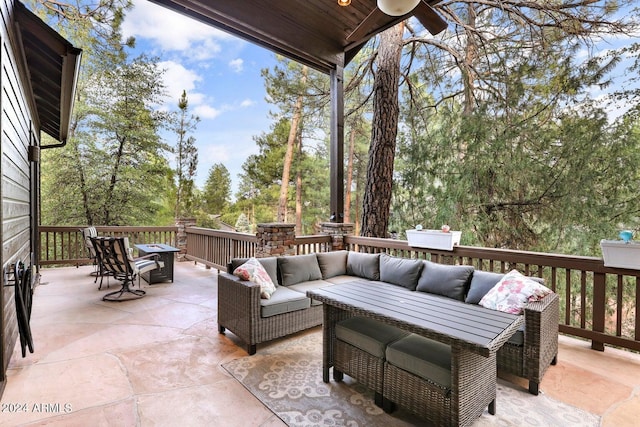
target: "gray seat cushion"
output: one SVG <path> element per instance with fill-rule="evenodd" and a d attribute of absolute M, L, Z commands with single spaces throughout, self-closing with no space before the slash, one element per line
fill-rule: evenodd
<path fill-rule="evenodd" d="M 369 318 L 363 317 L 353 317 L 337 323 L 335 331 L 337 339 L 350 344 L 380 359 L 384 359 L 385 355 L 385 350 L 388 344 L 393 342 L 408 335 L 407 332 L 393 326 L 385 324 Z"/>
<path fill-rule="evenodd" d="M 427 379 L 447 388 L 451 388 L 451 346 L 414 334 L 409 335 L 387 346 L 386 355 L 387 362 L 397 367 L 422 378 Z"/>
<path fill-rule="evenodd" d="M 304 294 L 290 289 L 286 287 L 278 286 L 270 299 L 260 299 L 261 309 L 261 317 L 268 317 L 303 309 L 309 308 L 311 304 L 310 298 L 309 298 Z"/>
<path fill-rule="evenodd" d="M 348 251 L 342 250 L 341 251 L 337 251 L 321 253 L 316 254 L 320 270 L 322 274 L 322 278 L 326 279 L 341 275 L 345 275 L 347 270 L 346 270 Z"/>
<path fill-rule="evenodd" d="M 379 263 L 380 273 L 380 281 L 404 287 L 411 290 L 415 290 L 424 264 L 421 260 L 408 259 L 389 256 L 388 254 L 381 254 Z"/>
<path fill-rule="evenodd" d="M 444 296 L 458 300 L 463 301 L 466 289 L 474 270 L 473 266 L 448 265 L 435 263 L 428 261 L 424 261 L 424 267 L 418 282 L 416 290 Z"/>
<path fill-rule="evenodd" d="M 278 264 L 280 271 L 283 286 L 288 286 L 303 282 L 322 279 L 322 274 L 319 267 L 316 254 L 312 253 L 313 254 L 278 257 Z"/>
<path fill-rule="evenodd" d="M 513 345 L 522 346 L 524 345 L 524 326 L 523 326 L 517 330 L 515 334 L 511 336 L 511 338 L 506 342 Z"/>
<path fill-rule="evenodd" d="M 380 280 L 379 259 L 379 254 L 371 254 L 355 252 L 350 251 L 348 254 L 347 263 L 347 274 L 353 276 L 364 278 L 371 280 Z"/>
<path fill-rule="evenodd" d="M 323 280 L 314 280 L 310 281 L 304 282 L 289 286 L 287 288 L 301 293 L 306 295 L 307 291 L 311 290 L 320 289 L 328 286 L 332 286 L 333 283 Z M 314 299 L 311 299 L 311 305 L 321 305 L 322 303 Z"/>
<path fill-rule="evenodd" d="M 325 280 L 333 284 L 338 284 L 352 282 L 358 280 L 362 280 L 357 277 L 352 276 L 348 275 L 340 275 L 329 278 Z"/>

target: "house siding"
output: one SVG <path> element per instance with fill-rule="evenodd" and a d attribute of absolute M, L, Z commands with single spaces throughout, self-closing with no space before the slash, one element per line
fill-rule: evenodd
<path fill-rule="evenodd" d="M 29 266 L 32 251 L 30 242 L 31 230 L 30 226 L 31 198 L 31 165 L 28 159 L 28 151 L 31 135 L 37 135 L 32 127 L 33 111 L 21 76 L 24 72 L 18 64 L 22 59 L 17 53 L 12 14 L 13 0 L 1 0 L 1 21 L 0 33 L 1 52 L 0 61 L 0 110 L 0 173 L 1 177 L 0 196 L 2 200 L 2 207 L 0 220 L 2 224 L 0 239 L 2 244 L 0 263 L 3 269 L 0 305 L 2 312 L 0 316 L 0 329 L 2 350 L 0 354 L 2 368 L 0 390 L 1 395 L 6 379 L 6 371 L 18 337 L 18 329 L 14 296 L 14 287 L 4 281 L 13 276 L 6 274 L 18 260 Z"/>

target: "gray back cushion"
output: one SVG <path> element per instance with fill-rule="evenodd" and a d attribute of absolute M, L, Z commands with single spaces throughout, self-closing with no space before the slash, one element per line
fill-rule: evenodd
<path fill-rule="evenodd" d="M 276 286 L 279 284 L 277 271 L 278 265 L 277 257 L 266 257 L 264 258 L 257 258 L 269 275 L 272 281 Z M 233 271 L 239 266 L 245 263 L 249 258 L 235 258 L 231 260 L 228 270 L 228 273 L 233 274 Z"/>
<path fill-rule="evenodd" d="M 305 255 L 285 256 L 278 258 L 278 264 L 280 271 L 283 286 L 288 286 L 303 282 L 322 279 L 322 274 L 319 267 L 316 255 L 317 254 L 314 253 Z"/>
<path fill-rule="evenodd" d="M 380 280 L 379 259 L 379 254 L 369 254 L 350 251 L 348 254 L 347 263 L 347 274 L 353 276 L 365 278 L 371 280 Z"/>
<path fill-rule="evenodd" d="M 428 261 L 424 261 L 424 267 L 416 289 L 419 291 L 440 295 L 463 301 L 467 286 L 474 270 L 472 266 L 447 265 L 435 263 Z"/>
<path fill-rule="evenodd" d="M 380 281 L 402 286 L 411 290 L 415 290 L 424 264 L 421 260 L 401 258 L 389 256 L 388 254 L 382 254 L 380 257 Z"/>
<path fill-rule="evenodd" d="M 477 270 L 475 270 L 472 276 L 469 290 L 466 297 L 465 302 L 474 304 L 478 304 L 484 295 L 500 281 L 504 274 Z"/>
<path fill-rule="evenodd" d="M 490 272 L 478 270 L 474 270 L 470 284 L 469 290 L 465 299 L 466 303 L 478 304 L 485 294 L 495 286 L 502 278 L 505 275 L 501 273 Z M 544 285 L 544 279 L 536 277 L 528 277 L 538 282 Z"/>
<path fill-rule="evenodd" d="M 343 250 L 339 251 L 320 253 L 316 254 L 319 267 L 322 274 L 322 278 L 325 279 L 341 275 L 345 275 L 347 270 L 347 263 L 348 251 Z"/>

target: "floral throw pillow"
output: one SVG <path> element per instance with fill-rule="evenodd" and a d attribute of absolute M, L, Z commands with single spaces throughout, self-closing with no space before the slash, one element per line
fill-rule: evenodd
<path fill-rule="evenodd" d="M 250 258 L 249 260 L 235 269 L 233 274 L 243 280 L 252 282 L 260 285 L 261 291 L 261 299 L 270 299 L 271 295 L 275 292 L 276 288 L 269 275 L 260 262 L 255 258 Z"/>
<path fill-rule="evenodd" d="M 518 270 L 513 270 L 508 273 L 479 301 L 479 305 L 491 309 L 513 314 L 521 314 L 528 302 L 539 301 L 552 292 L 549 288 L 523 275 Z"/>

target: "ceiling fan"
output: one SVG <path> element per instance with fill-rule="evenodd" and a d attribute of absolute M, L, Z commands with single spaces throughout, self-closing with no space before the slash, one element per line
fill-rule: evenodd
<path fill-rule="evenodd" d="M 378 32 L 390 27 L 403 20 L 411 16 L 415 16 L 431 34 L 435 35 L 447 28 L 447 23 L 429 4 L 426 0 L 377 0 L 377 7 L 371 11 L 367 17 L 359 24 L 347 38 L 347 42 L 357 43 L 368 38 L 372 35 Z"/>

